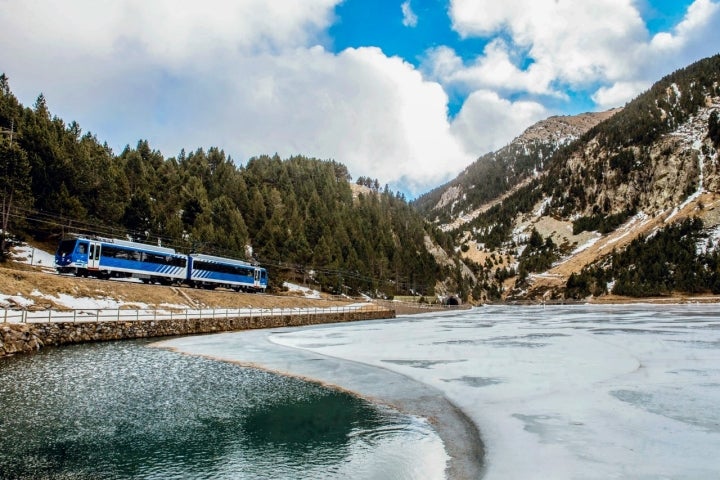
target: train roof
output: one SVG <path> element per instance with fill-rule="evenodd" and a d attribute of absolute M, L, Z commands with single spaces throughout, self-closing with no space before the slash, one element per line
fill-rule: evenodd
<path fill-rule="evenodd" d="M 102 237 L 97 237 L 78 235 L 74 235 L 73 238 L 91 241 L 98 241 L 102 243 L 109 243 L 124 247 L 147 251 L 157 253 L 175 255 L 179 255 L 175 250 L 171 248 L 147 244 L 125 240 Z"/>
<path fill-rule="evenodd" d="M 235 259 L 214 256 L 202 254 L 189 254 L 194 259 L 210 262 L 218 263 L 222 263 L 241 266 L 256 267 L 251 263 L 246 261 Z"/>

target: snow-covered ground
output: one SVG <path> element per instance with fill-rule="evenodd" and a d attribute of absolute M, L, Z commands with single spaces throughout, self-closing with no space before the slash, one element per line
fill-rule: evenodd
<path fill-rule="evenodd" d="M 320 291 L 306 287 L 288 282 L 284 282 L 283 286 L 287 288 L 289 292 L 294 292 L 302 294 L 306 298 L 317 299 L 321 299 Z"/>
<path fill-rule="evenodd" d="M 26 244 L 21 244 L 23 245 L 12 248 L 12 256 L 13 260 L 22 263 L 54 270 L 54 253 L 50 253 L 30 246 Z"/>
<path fill-rule="evenodd" d="M 485 479 L 604 479 L 615 478 L 648 479 L 695 479 L 718 478 L 720 471 L 720 319 L 716 305 L 626 306 L 486 307 L 469 311 L 408 317 L 391 320 L 264 332 L 280 351 L 290 347 L 393 371 L 437 389 L 469 416 L 479 429 L 487 450 Z M 229 351 L 219 338 L 210 350 Z M 184 339 L 183 350 L 192 351 L 192 339 Z M 285 368 L 292 373 L 292 363 Z"/>

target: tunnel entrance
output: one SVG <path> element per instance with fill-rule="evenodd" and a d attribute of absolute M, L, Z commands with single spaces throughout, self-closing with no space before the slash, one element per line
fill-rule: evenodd
<path fill-rule="evenodd" d="M 451 296 L 447 298 L 445 302 L 445 305 L 450 306 L 456 306 L 460 305 L 460 302 L 458 298 L 454 296 Z"/>

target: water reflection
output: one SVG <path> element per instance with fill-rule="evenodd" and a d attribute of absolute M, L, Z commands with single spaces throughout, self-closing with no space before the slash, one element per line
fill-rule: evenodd
<path fill-rule="evenodd" d="M 164 479 L 283 478 L 336 478 L 346 474 L 351 466 L 356 471 L 377 472 L 371 464 L 387 447 L 400 444 L 412 449 L 412 441 L 422 441 L 432 431 L 411 418 L 388 409 L 378 408 L 357 398 L 302 381 L 233 365 L 146 347 L 144 341 L 81 345 L 43 351 L 37 354 L 0 360 L 0 473 L 0 478 L 27 479 L 47 478 L 80 479 L 160 478 Z M 406 478 L 401 470 L 380 478 Z"/>

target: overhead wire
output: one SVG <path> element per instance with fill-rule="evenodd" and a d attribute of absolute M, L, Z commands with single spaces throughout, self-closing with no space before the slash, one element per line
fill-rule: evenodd
<path fill-rule="evenodd" d="M 40 223 L 46 226 L 61 229 L 61 233 L 73 233 L 114 238 L 123 237 L 137 239 L 137 233 L 124 229 L 107 225 L 99 221 L 85 221 L 66 216 L 25 207 L 15 206 L 14 211 L 8 214 L 10 218 L 26 222 Z M 351 271 L 323 266 L 315 266 L 296 263 L 265 257 L 256 257 L 253 259 L 263 266 L 276 268 L 284 271 L 303 272 L 301 271 L 320 273 L 330 277 L 334 276 L 343 279 L 351 279 L 366 284 L 369 288 L 384 283 L 394 284 L 404 290 L 426 291 L 429 286 L 415 282 L 406 276 L 398 277 L 394 280 L 388 278 L 383 281 L 375 277 Z M 209 246 L 204 244 L 203 253 L 232 257 L 245 256 L 240 252 Z M 177 239 L 160 235 L 153 235 L 152 238 L 160 241 L 163 246 L 179 249 L 188 248 L 187 244 L 178 243 Z"/>

